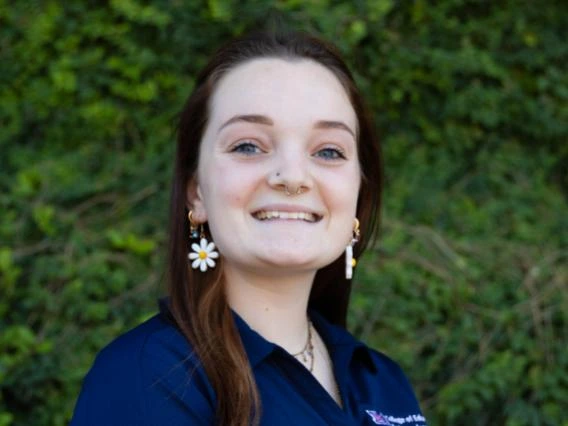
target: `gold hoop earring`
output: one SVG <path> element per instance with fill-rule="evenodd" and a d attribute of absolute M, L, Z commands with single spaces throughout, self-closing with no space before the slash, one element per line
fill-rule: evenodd
<path fill-rule="evenodd" d="M 198 226 L 194 221 L 192 215 L 193 217 L 193 212 L 191 209 L 188 214 L 188 219 L 190 226 L 190 239 L 194 239 L 198 238 L 199 234 L 198 233 Z"/>

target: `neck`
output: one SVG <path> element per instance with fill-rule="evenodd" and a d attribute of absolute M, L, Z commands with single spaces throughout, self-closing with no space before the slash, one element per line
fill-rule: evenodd
<path fill-rule="evenodd" d="M 227 300 L 232 309 L 240 315 L 251 328 L 268 340 L 280 346 L 289 352 L 296 353 L 304 347 L 308 333 L 307 306 L 315 272 L 301 273 L 278 276 L 263 276 L 250 272 L 232 269 L 230 265 L 224 264 L 224 271 Z"/>

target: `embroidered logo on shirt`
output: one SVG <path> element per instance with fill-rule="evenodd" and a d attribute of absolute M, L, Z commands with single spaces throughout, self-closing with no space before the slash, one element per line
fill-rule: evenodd
<path fill-rule="evenodd" d="M 375 424 L 380 425 L 384 425 L 393 426 L 385 417 L 384 415 L 373 410 L 365 410 L 366 412 L 371 418 Z"/>
<path fill-rule="evenodd" d="M 417 414 L 409 415 L 405 417 L 397 417 L 389 415 L 386 415 L 382 413 L 378 413 L 374 410 L 364 410 L 371 418 L 374 423 L 378 425 L 395 426 L 404 424 L 417 426 L 422 425 L 426 425 L 426 420 L 424 416 Z"/>

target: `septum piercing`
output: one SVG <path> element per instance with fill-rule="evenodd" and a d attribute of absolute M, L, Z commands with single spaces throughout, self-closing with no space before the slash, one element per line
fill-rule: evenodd
<path fill-rule="evenodd" d="M 284 184 L 284 188 L 286 196 L 291 196 L 292 194 L 293 193 L 289 191 L 288 185 Z M 301 185 L 300 185 L 295 192 L 294 196 L 295 195 L 299 195 L 304 192 Z M 280 177 L 281 172 L 276 172 L 276 177 Z"/>
<path fill-rule="evenodd" d="M 300 195 L 303 191 L 302 186 L 299 186 L 295 192 L 294 195 Z M 285 188 L 285 192 L 286 196 L 291 196 L 292 194 L 289 190 L 287 185 L 285 185 L 284 188 Z"/>

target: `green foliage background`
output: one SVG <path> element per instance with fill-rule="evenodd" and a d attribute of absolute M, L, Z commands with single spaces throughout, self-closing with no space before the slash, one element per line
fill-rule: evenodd
<path fill-rule="evenodd" d="M 350 318 L 351 330 L 400 362 L 413 382 L 431 425 L 568 425 L 567 277 L 568 239 L 567 191 L 568 135 L 568 6 L 563 1 L 415 0 L 304 1 L 200 0 L 20 1 L 0 1 L 0 425 L 63 425 L 69 420 L 81 381 L 96 352 L 115 336 L 151 315 L 162 291 L 169 183 L 173 153 L 175 118 L 191 88 L 195 74 L 215 47 L 231 36 L 264 24 L 269 16 L 280 17 L 294 27 L 314 32 L 337 43 L 351 64 L 373 110 L 384 146 L 387 180 L 380 243 L 359 265 Z"/>

